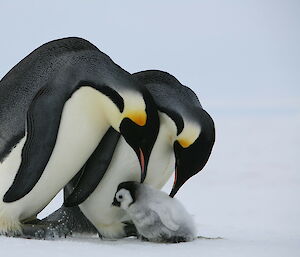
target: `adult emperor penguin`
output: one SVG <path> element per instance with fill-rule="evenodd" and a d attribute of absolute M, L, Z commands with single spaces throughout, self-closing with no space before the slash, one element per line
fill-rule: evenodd
<path fill-rule="evenodd" d="M 157 70 L 149 70 L 133 74 L 134 78 L 141 84 L 145 86 L 153 97 L 159 111 L 160 123 L 160 128 L 165 124 L 169 128 L 163 140 L 158 136 L 150 159 L 147 179 L 152 180 L 151 178 L 156 179 L 163 175 L 162 183 L 166 182 L 175 170 L 175 179 L 170 196 L 174 197 L 183 184 L 190 178 L 202 170 L 209 158 L 215 141 L 215 129 L 213 120 L 209 114 L 203 109 L 197 96 L 191 89 L 183 85 L 173 76 L 168 73 Z M 169 166 L 164 172 L 158 169 L 157 163 L 158 159 L 155 162 L 153 158 L 158 151 L 158 142 L 164 142 L 165 148 L 165 152 L 164 157 L 157 157 L 171 160 L 173 155 L 175 158 L 175 169 L 173 165 Z"/>
<path fill-rule="evenodd" d="M 107 167 L 118 140 L 118 132 L 122 135 L 127 144 L 138 157 L 142 176 L 146 176 L 146 169 L 150 154 L 158 132 L 159 121 L 153 100 L 145 88 L 141 88 L 131 75 L 116 64 L 107 56 L 86 40 L 79 38 L 65 38 L 49 42 L 41 46 L 26 57 L 11 70 L 0 82 L 0 233 L 9 235 L 22 234 L 22 223 L 39 213 L 83 166 L 93 164 L 94 159 L 100 158 L 103 171 Z"/>
<path fill-rule="evenodd" d="M 175 171 L 175 178 L 174 185 L 170 194 L 173 197 L 184 183 L 191 177 L 199 172 L 204 167 L 211 153 L 215 138 L 214 122 L 207 112 L 203 109 L 197 97 L 193 91 L 179 82 L 175 77 L 165 72 L 153 70 L 134 73 L 133 76 L 142 86 L 147 88 L 153 97 L 159 111 L 160 126 L 159 133 L 151 154 L 148 166 L 147 176 L 144 182 L 158 189 L 161 189 Z M 84 214 L 104 237 L 110 237 L 117 238 L 132 234 L 126 231 L 128 219 L 122 210 L 110 205 L 119 184 L 119 183 L 130 180 L 139 182 L 140 178 L 138 170 L 139 168 L 134 160 L 135 156 L 130 150 L 123 138 L 121 137 L 118 143 L 111 162 L 104 176 L 95 183 L 96 179 L 91 179 L 94 183 L 92 185 L 85 179 L 68 186 L 66 191 L 69 196 L 66 200 L 65 204 L 59 212 L 64 213 L 68 206 L 76 206 L 78 203 L 81 210 Z M 79 210 L 74 207 L 73 213 L 76 213 L 77 225 L 80 224 Z M 98 164 L 96 164 L 92 167 L 96 169 Z M 67 214 L 72 217 L 72 211 Z M 62 216 L 63 221 L 68 220 Z"/>

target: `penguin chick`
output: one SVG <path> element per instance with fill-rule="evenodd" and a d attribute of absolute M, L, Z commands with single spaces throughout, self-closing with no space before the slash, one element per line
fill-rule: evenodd
<path fill-rule="evenodd" d="M 137 230 L 141 236 L 152 242 L 157 242 L 174 243 L 192 241 L 195 237 L 195 226 L 192 218 L 177 199 L 172 198 L 164 192 L 155 189 L 147 185 L 131 181 L 128 182 L 124 182 L 119 185 L 113 201 L 112 205 L 117 206 L 125 210 L 132 221 L 135 225 Z"/>

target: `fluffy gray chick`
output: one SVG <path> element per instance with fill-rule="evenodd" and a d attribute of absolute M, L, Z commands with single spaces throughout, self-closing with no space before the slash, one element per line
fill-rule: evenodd
<path fill-rule="evenodd" d="M 135 225 L 140 235 L 150 241 L 155 242 L 161 242 L 174 243 L 192 241 L 195 237 L 195 226 L 192 218 L 177 199 L 172 198 L 164 192 L 157 190 L 147 185 L 130 181 L 128 182 L 124 182 L 119 185 L 112 204 L 125 210 L 132 221 Z"/>

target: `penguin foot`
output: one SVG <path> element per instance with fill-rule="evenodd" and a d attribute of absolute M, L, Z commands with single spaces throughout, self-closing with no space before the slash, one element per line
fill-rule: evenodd
<path fill-rule="evenodd" d="M 67 207 L 63 206 L 51 214 L 47 217 L 42 220 L 37 219 L 31 220 L 23 224 L 22 225 L 22 233 L 16 237 L 18 237 L 33 239 L 56 240 L 55 239 L 71 237 L 75 234 L 85 234 L 96 235 L 97 231 L 94 227 L 86 218 L 82 213 L 78 207 Z"/>
<path fill-rule="evenodd" d="M 48 240 L 53 240 L 59 238 L 65 238 L 72 235 L 72 231 L 66 229 L 54 223 L 44 224 L 38 223 L 36 224 L 23 224 L 22 227 L 22 234 L 14 237 L 17 237 L 29 239 Z"/>
<path fill-rule="evenodd" d="M 139 235 L 138 238 L 139 239 L 142 241 L 147 242 L 151 241 L 145 237 L 141 235 Z"/>
<path fill-rule="evenodd" d="M 191 240 L 187 240 L 187 238 L 180 236 L 175 236 L 170 238 L 165 242 L 170 243 L 178 243 L 190 241 Z"/>
<path fill-rule="evenodd" d="M 22 232 L 18 231 L 5 231 L 7 232 L 0 233 L 0 236 L 13 237 L 20 237 L 22 236 Z"/>
<path fill-rule="evenodd" d="M 140 239 L 143 241 L 148 241 L 156 243 L 179 243 L 192 241 L 192 239 L 188 237 L 180 236 L 172 236 L 170 237 L 166 236 L 162 236 L 154 238 L 146 238 L 140 235 L 139 238 Z"/>
<path fill-rule="evenodd" d="M 225 238 L 219 237 L 211 237 L 197 236 L 196 239 L 201 239 L 212 240 L 216 240 L 223 239 Z"/>
<path fill-rule="evenodd" d="M 40 239 L 38 240 L 46 239 L 46 228 L 45 228 L 42 226 L 34 224 L 23 224 L 22 227 L 22 234 L 18 235 L 17 237 L 21 238 L 32 239 Z"/>
<path fill-rule="evenodd" d="M 137 238 L 138 234 L 137 230 L 134 224 L 128 221 L 129 222 L 123 222 L 124 225 L 125 223 L 124 229 L 126 237 L 135 236 L 136 236 Z"/>
<path fill-rule="evenodd" d="M 82 234 L 97 235 L 97 231 L 95 227 L 90 223 L 80 210 L 79 207 L 67 207 L 63 206 L 47 217 L 37 223 L 38 225 L 42 225 L 46 227 L 46 238 L 49 239 L 53 238 L 71 237 L 75 234 Z"/>

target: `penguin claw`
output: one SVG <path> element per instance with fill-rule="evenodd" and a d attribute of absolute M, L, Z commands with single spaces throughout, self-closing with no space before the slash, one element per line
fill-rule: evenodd
<path fill-rule="evenodd" d="M 10 231 L 6 232 L 0 234 L 1 235 L 8 237 L 21 237 L 22 233 L 18 231 Z"/>
<path fill-rule="evenodd" d="M 40 227 L 35 225 L 36 224 L 29 224 L 25 223 L 27 224 L 22 224 L 21 230 L 18 230 L 8 231 L 4 233 L 0 234 L 1 235 L 8 237 L 20 238 L 29 239 L 44 239 L 44 237 L 45 231 L 41 228 Z"/>

